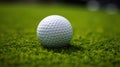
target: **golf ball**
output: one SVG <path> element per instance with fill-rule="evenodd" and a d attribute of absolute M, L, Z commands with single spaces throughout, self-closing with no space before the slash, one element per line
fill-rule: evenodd
<path fill-rule="evenodd" d="M 73 32 L 72 27 L 69 21 L 65 18 L 61 16 L 57 15 L 50 15 L 52 16 L 48 16 L 43 19 L 38 25 L 37 30 L 37 34 L 38 38 L 43 46 L 48 47 L 60 47 L 67 46 L 69 44 L 72 37 Z"/>

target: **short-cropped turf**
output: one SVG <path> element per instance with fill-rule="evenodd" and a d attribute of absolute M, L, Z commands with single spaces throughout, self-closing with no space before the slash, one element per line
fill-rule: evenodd
<path fill-rule="evenodd" d="M 2 4 L 1 6 L 0 4 L 0 66 L 3 67 L 36 67 L 78 67 L 82 66 L 87 67 L 94 67 L 98 66 L 103 67 L 118 67 L 120 64 L 120 13 L 112 15 L 107 14 L 104 10 L 100 10 L 95 12 L 88 11 L 85 7 L 72 6 L 64 5 L 30 5 L 9 5 L 11 4 L 7 5 Z M 59 49 L 60 48 L 54 49 L 44 48 L 40 43 L 38 40 L 36 33 L 37 26 L 41 20 L 45 17 L 49 15 L 53 15 L 54 14 L 61 15 L 67 18 L 71 23 L 73 27 L 73 37 L 70 43 L 71 46 L 64 47 Z"/>

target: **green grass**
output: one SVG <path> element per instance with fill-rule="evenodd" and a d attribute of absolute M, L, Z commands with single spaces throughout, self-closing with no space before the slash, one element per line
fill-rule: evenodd
<path fill-rule="evenodd" d="M 2 4 L 4 5 L 0 5 L 0 66 L 3 67 L 36 67 L 34 66 L 41 67 L 78 67 L 82 66 L 87 67 L 119 67 L 120 65 L 120 17 L 120 13 L 113 15 L 108 15 L 104 10 L 100 10 L 95 12 L 91 12 L 86 9 L 87 8 L 81 7 L 72 6 L 60 5 L 18 5 L 6 5 Z M 67 18 L 71 23 L 73 27 L 74 34 L 70 44 L 71 45 L 70 47 L 66 47 L 59 49 L 51 49 L 43 48 L 41 44 L 39 42 L 36 35 L 36 29 L 39 22 L 45 17 L 49 15 L 52 15 L 55 14 L 61 15 Z"/>

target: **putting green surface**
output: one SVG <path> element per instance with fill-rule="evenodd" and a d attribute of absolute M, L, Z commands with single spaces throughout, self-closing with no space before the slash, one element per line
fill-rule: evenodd
<path fill-rule="evenodd" d="M 71 6 L 61 5 L 14 5 L 6 5 L 2 4 L 4 5 L 0 5 L 0 66 L 3 67 L 36 67 L 34 66 L 43 67 L 78 67 L 82 66 L 87 67 L 99 67 L 119 67 L 120 65 L 120 13 L 119 13 L 112 15 L 107 14 L 104 10 L 100 10 L 95 12 L 88 11 L 86 8 L 82 7 Z M 74 31 L 73 37 L 70 43 L 71 47 L 66 47 L 54 49 L 51 49 L 43 48 L 38 39 L 36 35 L 36 30 L 37 26 L 41 20 L 45 17 L 49 15 L 57 15 L 61 15 L 67 18 L 71 23 L 73 27 L 73 31 Z"/>

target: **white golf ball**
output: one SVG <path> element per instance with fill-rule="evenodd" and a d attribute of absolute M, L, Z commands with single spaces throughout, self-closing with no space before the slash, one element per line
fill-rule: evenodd
<path fill-rule="evenodd" d="M 69 44 L 72 37 L 73 32 L 72 27 L 69 21 L 65 18 L 61 16 L 57 15 L 50 15 L 52 16 L 48 16 L 42 20 L 39 24 L 37 28 L 37 34 L 38 38 L 43 46 L 48 47 L 58 47 L 67 46 Z"/>

